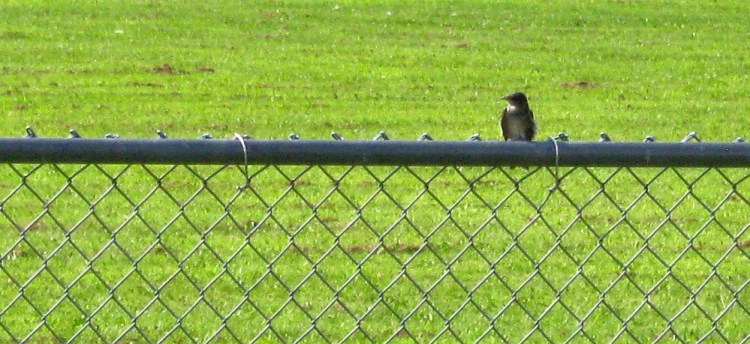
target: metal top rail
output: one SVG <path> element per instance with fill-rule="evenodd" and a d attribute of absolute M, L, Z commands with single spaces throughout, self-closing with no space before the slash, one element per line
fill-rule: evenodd
<path fill-rule="evenodd" d="M 546 141 L 518 142 L 483 141 L 476 133 L 465 141 L 436 141 L 428 134 L 421 135 L 417 141 L 391 141 L 385 132 L 380 132 L 372 141 L 358 140 L 344 140 L 338 133 L 332 133 L 333 140 L 301 140 L 297 134 L 290 135 L 290 140 L 255 140 L 246 135 L 235 135 L 235 139 L 212 139 L 208 133 L 196 139 L 168 139 L 165 133 L 158 131 L 158 139 L 120 139 L 117 135 L 109 134 L 103 139 L 83 138 L 73 129 L 68 138 L 41 138 L 28 126 L 26 138 L 0 138 L 0 163 L 85 163 L 108 164 L 246 164 L 311 165 L 449 165 L 474 166 L 562 166 L 705 167 L 750 167 L 750 145 L 740 138 L 731 143 L 703 143 L 694 132 L 689 134 L 680 142 L 657 142 L 649 136 L 642 142 L 612 142 L 607 133 L 602 133 L 599 142 L 569 142 L 566 134 L 562 133 Z"/>

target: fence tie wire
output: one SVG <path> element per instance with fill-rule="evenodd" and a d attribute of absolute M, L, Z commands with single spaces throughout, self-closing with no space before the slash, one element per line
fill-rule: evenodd
<path fill-rule="evenodd" d="M 244 171 L 243 171 L 245 179 L 244 183 L 247 184 L 249 178 L 248 167 L 248 156 L 247 147 L 245 143 L 245 138 L 241 135 L 238 133 L 234 133 L 234 139 L 238 140 L 241 146 L 243 151 Z"/>
<path fill-rule="evenodd" d="M 559 147 L 557 142 L 557 138 L 549 137 L 553 144 L 554 144 L 555 152 L 555 184 L 548 191 L 553 192 L 557 190 L 559 186 L 560 182 L 559 173 Z"/>

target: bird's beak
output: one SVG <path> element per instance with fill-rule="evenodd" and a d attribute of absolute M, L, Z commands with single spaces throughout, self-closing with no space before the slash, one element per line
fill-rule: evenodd
<path fill-rule="evenodd" d="M 505 96 L 500 98 L 503 100 L 509 101 L 507 100 L 509 100 L 509 96 Z"/>

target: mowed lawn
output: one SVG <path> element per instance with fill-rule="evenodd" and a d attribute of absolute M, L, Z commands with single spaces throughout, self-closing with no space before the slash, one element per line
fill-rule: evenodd
<path fill-rule="evenodd" d="M 0 168 L 0 341 L 48 342 L 57 340 L 142 342 L 243 341 L 445 341 L 608 341 L 699 340 L 739 342 L 748 337 L 750 318 L 750 182 L 747 169 L 519 169 L 443 167 L 251 166 L 247 184 L 242 168 L 214 166 L 5 165 Z M 741 1 L 556 1 L 535 3 L 480 1 L 424 2 L 381 1 L 125 2 L 6 1 L 0 7 L 0 137 L 21 137 L 27 124 L 43 137 L 65 137 L 73 127 L 85 137 L 155 137 L 158 128 L 172 137 L 193 138 L 205 133 L 227 139 L 237 132 L 260 138 L 284 139 L 293 132 L 304 138 L 327 139 L 333 130 L 348 139 L 370 139 L 384 129 L 392 139 L 414 140 L 425 132 L 439 140 L 463 140 L 477 132 L 486 140 L 499 140 L 497 124 L 503 94 L 525 91 L 538 118 L 542 140 L 564 130 L 575 141 L 595 141 L 602 130 L 618 141 L 639 141 L 649 134 L 661 141 L 675 141 L 695 130 L 702 140 L 726 142 L 750 135 L 750 35 L 746 18 L 750 5 Z"/>

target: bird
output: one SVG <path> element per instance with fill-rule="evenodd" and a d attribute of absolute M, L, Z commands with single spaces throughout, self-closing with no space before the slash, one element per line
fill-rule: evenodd
<path fill-rule="evenodd" d="M 508 101 L 509 105 L 503 109 L 500 124 L 502 134 L 505 141 L 532 141 L 536 135 L 537 127 L 534 117 L 533 111 L 530 109 L 527 98 L 522 92 L 514 92 L 501 99 Z"/>

